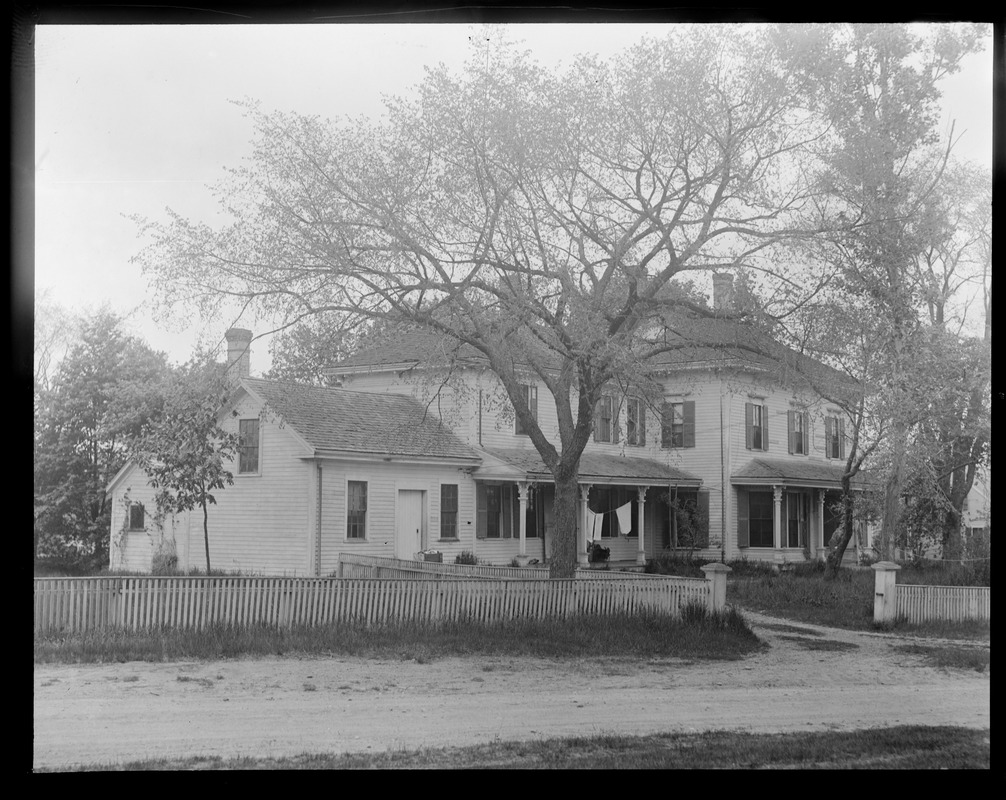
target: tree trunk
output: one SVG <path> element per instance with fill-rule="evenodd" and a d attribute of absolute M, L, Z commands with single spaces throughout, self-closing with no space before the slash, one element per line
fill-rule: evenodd
<path fill-rule="evenodd" d="M 851 489 L 851 478 L 843 475 L 842 482 L 842 533 L 834 543 L 827 558 L 824 579 L 829 580 L 836 577 L 841 568 L 845 552 L 854 534 L 854 499 Z"/>
<path fill-rule="evenodd" d="M 574 577 L 578 558 L 577 536 L 579 527 L 579 486 L 576 472 L 566 473 L 560 470 L 560 474 L 555 476 L 554 521 L 553 543 L 549 574 L 551 579 L 569 579 Z"/>
<path fill-rule="evenodd" d="M 206 563 L 206 568 L 207 576 L 210 574 L 211 570 L 208 533 L 208 510 L 204 491 L 201 502 L 203 513 L 204 543 Z"/>

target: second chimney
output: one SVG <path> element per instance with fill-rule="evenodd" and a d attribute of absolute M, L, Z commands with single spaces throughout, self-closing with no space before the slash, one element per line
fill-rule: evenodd
<path fill-rule="evenodd" d="M 250 376 L 250 347 L 253 335 L 250 330 L 238 328 L 231 328 L 226 331 L 225 336 L 228 347 L 227 364 L 228 370 L 235 378 L 244 378 Z"/>
<path fill-rule="evenodd" d="M 733 275 L 728 273 L 713 273 L 713 307 L 715 312 L 723 314 L 731 314 L 734 310 L 733 305 Z"/>

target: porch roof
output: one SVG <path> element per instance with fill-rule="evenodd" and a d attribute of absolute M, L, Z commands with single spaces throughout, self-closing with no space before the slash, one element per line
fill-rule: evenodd
<path fill-rule="evenodd" d="M 579 483 L 589 483 L 667 485 L 700 486 L 701 479 L 689 473 L 649 459 L 591 452 L 586 452 L 581 455 L 579 470 Z M 494 448 L 478 451 L 489 456 L 483 459 L 483 466 L 474 472 L 476 477 L 496 477 L 505 479 L 553 482 L 554 478 L 535 449 L 510 449 Z"/>
<path fill-rule="evenodd" d="M 840 488 L 845 466 L 806 460 L 794 460 L 753 458 L 731 476 L 731 483 L 737 485 L 786 485 L 836 489 Z M 861 474 L 852 479 L 853 488 L 861 490 L 867 488 L 866 482 Z"/>

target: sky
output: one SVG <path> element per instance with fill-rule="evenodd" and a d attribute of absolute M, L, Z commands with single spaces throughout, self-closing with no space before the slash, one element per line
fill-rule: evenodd
<path fill-rule="evenodd" d="M 484 35 L 481 27 L 459 24 L 348 25 L 39 25 L 35 30 L 35 227 L 34 260 L 35 293 L 73 313 L 109 306 L 127 317 L 127 329 L 176 362 L 187 360 L 197 343 L 216 347 L 229 326 L 255 327 L 251 320 L 213 319 L 186 326 L 156 317 L 154 297 L 138 267 L 129 261 L 143 247 L 133 215 L 163 221 L 167 207 L 193 220 L 212 224 L 218 213 L 208 188 L 249 155 L 252 130 L 236 101 L 257 99 L 265 110 L 289 111 L 325 117 L 380 115 L 383 95 L 404 95 L 422 79 L 424 66 L 442 62 L 459 69 L 467 58 L 470 39 Z M 944 126 L 952 118 L 961 137 L 956 154 L 990 166 L 992 158 L 992 28 L 987 47 L 944 84 Z M 593 52 L 607 58 L 647 35 L 661 35 L 664 24 L 596 24 L 508 25 L 544 65 L 568 64 L 578 52 Z M 259 374 L 269 367 L 268 339 L 253 343 L 252 371 Z"/>

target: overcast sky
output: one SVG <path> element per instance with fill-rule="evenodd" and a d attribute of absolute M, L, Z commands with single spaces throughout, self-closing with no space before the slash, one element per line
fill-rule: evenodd
<path fill-rule="evenodd" d="M 178 331 L 151 318 L 152 297 L 138 267 L 129 263 L 142 244 L 128 214 L 163 219 L 167 207 L 195 220 L 211 222 L 217 210 L 206 187 L 219 181 L 225 166 L 237 166 L 248 151 L 252 130 L 233 101 L 249 98 L 261 101 L 263 108 L 331 116 L 382 113 L 381 95 L 406 93 L 422 78 L 424 66 L 441 62 L 460 67 L 468 54 L 469 39 L 482 30 L 465 24 L 411 25 L 101 26 L 38 26 L 35 38 L 35 288 L 69 310 L 95 308 L 106 302 L 129 318 L 130 329 L 175 361 L 186 360 L 200 336 L 214 345 L 234 320 L 212 320 Z M 992 27 L 985 53 L 969 58 L 963 71 L 944 85 L 944 121 L 957 120 L 956 132 L 965 131 L 956 153 L 991 166 Z M 661 35 L 665 25 L 509 25 L 544 65 L 569 62 L 579 51 L 611 56 L 646 35 Z M 253 373 L 268 367 L 267 342 L 253 345 Z"/>

